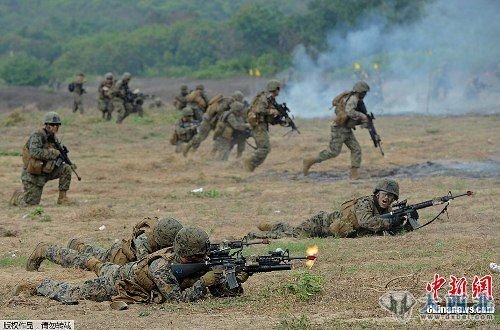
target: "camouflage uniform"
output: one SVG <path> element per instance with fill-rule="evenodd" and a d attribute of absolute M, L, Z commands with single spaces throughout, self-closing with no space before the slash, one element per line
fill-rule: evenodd
<path fill-rule="evenodd" d="M 113 93 L 114 85 L 113 77 L 111 73 L 107 73 L 105 76 L 106 79 L 99 84 L 98 89 L 98 98 L 97 100 L 98 104 L 98 108 L 102 113 L 102 118 L 107 120 L 111 120 L 112 116 L 113 109 L 112 98 Z"/>
<path fill-rule="evenodd" d="M 186 97 L 190 92 L 189 90 L 188 92 L 188 86 L 184 85 L 181 86 L 181 91 L 179 95 L 175 96 L 175 99 L 173 104 L 176 109 L 180 111 L 181 111 L 185 108 L 187 104 Z"/>
<path fill-rule="evenodd" d="M 207 292 L 207 287 L 221 283 L 213 271 L 199 273 L 181 281 L 177 280 L 170 267 L 173 263 L 182 263 L 181 258 L 190 258 L 206 255 L 210 246 L 208 235 L 204 232 L 195 228 L 184 228 L 176 235 L 174 247 L 166 248 L 135 262 L 128 263 L 122 266 L 110 263 L 96 263 L 93 268 L 97 275 L 97 279 L 86 281 L 83 285 L 77 286 L 51 280 L 45 280 L 36 287 L 36 293 L 63 302 L 71 302 L 83 299 L 99 301 L 114 300 L 136 303 L 161 303 L 167 301 L 194 301 L 203 297 Z"/>
<path fill-rule="evenodd" d="M 136 262 L 131 262 L 121 266 L 111 263 L 103 263 L 96 266 L 97 278 L 85 282 L 81 285 L 73 285 L 58 281 L 50 280 L 45 280 L 36 287 L 36 294 L 63 302 L 86 299 L 100 302 L 101 301 L 119 300 L 128 302 L 145 303 L 161 303 L 165 301 L 194 301 L 206 296 L 207 289 L 203 281 L 198 275 L 179 282 L 170 269 L 171 263 L 181 263 L 173 252 L 173 248 L 167 248 Z"/>
<path fill-rule="evenodd" d="M 229 110 L 232 103 L 235 102 L 243 102 L 243 94 L 239 91 L 235 91 L 231 98 L 224 97 L 220 94 L 214 97 L 209 101 L 207 109 L 203 116 L 202 122 L 198 128 L 198 133 L 190 142 L 185 148 L 183 152 L 184 156 L 186 156 L 188 151 L 192 148 L 195 152 L 204 140 L 208 137 L 210 131 L 215 129 L 220 118 L 225 112 Z M 213 154 L 217 151 L 214 145 Z"/>
<path fill-rule="evenodd" d="M 115 86 L 113 93 L 113 97 L 112 101 L 113 109 L 118 112 L 118 117 L 116 123 L 121 123 L 133 110 L 133 105 L 129 99 L 131 92 L 129 86 L 130 77 L 131 77 L 129 73 L 124 73 L 121 80 L 118 80 Z"/>
<path fill-rule="evenodd" d="M 273 121 L 274 117 L 271 113 L 272 110 L 277 111 L 274 107 L 275 99 L 273 95 L 273 90 L 280 90 L 279 82 L 275 81 L 269 81 L 267 90 L 257 94 L 251 104 L 250 109 L 248 112 L 248 122 L 252 130 L 252 136 L 254 137 L 256 144 L 256 149 L 251 158 L 245 160 L 245 166 L 248 171 L 252 171 L 257 167 L 264 162 L 271 149 L 269 134 L 269 124 Z"/>
<path fill-rule="evenodd" d="M 71 240 L 68 247 L 76 250 L 81 254 L 92 256 L 98 259 L 102 262 L 111 262 L 119 265 L 138 260 L 150 254 L 168 246 L 171 246 L 176 233 L 183 227 L 175 218 L 167 217 L 159 219 L 151 219 L 147 218 L 141 221 L 134 226 L 131 237 L 126 240 L 124 239 L 119 242 L 115 242 L 109 249 L 106 249 L 82 242 L 78 240 Z M 72 268 L 72 265 L 67 266 Z"/>
<path fill-rule="evenodd" d="M 215 144 L 218 154 L 216 158 L 218 160 L 226 161 L 228 158 L 232 148 L 236 143 L 238 146 L 238 151 L 237 158 L 241 157 L 246 139 L 250 133 L 249 126 L 246 122 L 246 115 L 243 103 L 237 102 L 231 103 L 231 110 L 223 114 L 218 123 L 214 136 Z"/>
<path fill-rule="evenodd" d="M 192 115 L 193 117 L 193 111 L 188 105 L 183 111 L 183 117 L 177 120 L 175 124 L 175 131 L 174 133 L 176 137 L 175 141 L 176 149 L 176 153 L 182 153 L 183 145 L 190 142 L 197 133 L 197 128 L 199 125 L 199 123 L 193 120 Z"/>
<path fill-rule="evenodd" d="M 36 205 L 40 203 L 44 185 L 50 180 L 59 179 L 59 191 L 68 191 L 71 183 L 71 169 L 70 165 L 63 163 L 59 167 L 55 166 L 56 160 L 59 153 L 54 147 L 53 143 L 49 142 L 49 134 L 45 129 L 41 129 L 32 133 L 25 145 L 23 151 L 23 166 L 21 174 L 21 178 L 24 190 L 22 193 L 16 194 L 11 202 L 14 205 L 24 206 L 29 205 Z M 39 175 L 28 172 L 28 162 L 42 161 L 42 171 Z"/>
<path fill-rule="evenodd" d="M 207 108 L 209 100 L 204 91 L 204 85 L 198 85 L 195 89 L 186 96 L 187 105 L 193 109 L 194 113 L 194 120 L 201 122 L 203 119 L 203 115 Z"/>
<path fill-rule="evenodd" d="M 84 113 L 84 108 L 82 99 L 82 95 L 87 92 L 86 91 L 83 86 L 84 82 L 85 83 L 84 79 L 84 75 L 79 75 L 76 81 L 73 82 L 74 87 L 73 94 L 73 112 L 77 112 L 79 110 L 81 115 L 82 114 Z"/>
<path fill-rule="evenodd" d="M 322 211 L 318 214 L 308 219 L 298 226 L 294 227 L 285 223 L 280 223 L 273 225 L 264 224 L 259 226 L 263 233 L 248 233 L 247 238 L 278 238 L 286 236 L 317 237 L 325 237 L 333 235 L 337 237 L 351 237 L 382 233 L 389 230 L 394 233 L 407 229 L 406 223 L 404 226 L 404 219 L 400 217 L 381 217 L 381 215 L 392 212 L 391 203 L 399 198 L 399 186 L 397 182 L 391 179 L 382 179 L 375 187 L 372 195 L 359 198 L 353 198 L 343 203 L 340 211 L 326 212 Z M 418 219 L 418 214 L 416 213 L 411 215 L 414 220 Z M 387 208 L 380 207 L 379 201 L 387 205 Z"/>

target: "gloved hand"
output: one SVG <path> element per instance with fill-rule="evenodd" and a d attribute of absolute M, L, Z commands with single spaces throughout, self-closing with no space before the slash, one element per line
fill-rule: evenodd
<path fill-rule="evenodd" d="M 203 281 L 204 285 L 208 287 L 211 286 L 218 284 L 220 281 L 221 273 L 220 273 L 213 271 L 209 271 L 199 278 Z"/>
<path fill-rule="evenodd" d="M 247 281 L 249 277 L 249 274 L 245 272 L 241 272 L 236 275 L 236 278 L 239 283 L 243 283 Z"/>
<path fill-rule="evenodd" d="M 400 227 L 403 223 L 404 221 L 403 217 L 397 216 L 392 216 L 389 220 L 389 229 Z"/>
<path fill-rule="evenodd" d="M 73 170 L 77 170 L 77 167 L 75 163 L 74 162 L 71 166 L 71 167 Z"/>

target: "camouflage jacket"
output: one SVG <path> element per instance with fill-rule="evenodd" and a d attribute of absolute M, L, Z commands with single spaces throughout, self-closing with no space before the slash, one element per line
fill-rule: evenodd
<path fill-rule="evenodd" d="M 276 110 L 272 104 L 274 103 L 274 96 L 272 96 L 272 93 L 266 92 L 262 92 L 257 94 L 252 102 L 247 116 L 248 118 L 248 122 L 251 126 L 253 128 L 260 124 L 264 124 L 267 125 L 271 122 L 273 118 L 270 113 L 272 109 Z"/>
<path fill-rule="evenodd" d="M 390 226 L 388 221 L 381 218 L 380 215 L 390 212 L 391 209 L 383 210 L 377 207 L 375 197 L 373 194 L 368 196 L 362 197 L 355 200 L 354 207 L 354 211 L 357 223 L 356 230 L 362 229 L 371 231 L 372 232 L 377 232 L 381 231 L 388 230 Z M 346 216 L 345 211 L 347 210 L 343 210 L 343 217 Z"/>
<path fill-rule="evenodd" d="M 77 95 L 81 95 L 85 93 L 86 93 L 86 91 L 83 86 L 84 82 L 74 81 L 73 84 L 74 84 L 74 88 L 73 93 Z"/>
<path fill-rule="evenodd" d="M 196 129 L 198 125 L 198 123 L 193 121 L 188 121 L 186 122 L 181 119 L 176 120 L 175 127 L 175 132 L 179 141 L 185 142 L 189 142 L 194 136 L 197 132 Z"/>
<path fill-rule="evenodd" d="M 118 80 L 115 86 L 113 93 L 114 96 L 119 98 L 125 101 L 129 101 L 128 99 L 131 94 L 131 92 L 127 81 L 119 80 Z"/>
<path fill-rule="evenodd" d="M 114 86 L 114 82 L 110 80 L 104 80 L 99 84 L 98 89 L 98 99 L 103 100 L 112 98 L 113 90 Z"/>
<path fill-rule="evenodd" d="M 188 94 L 189 93 L 183 94 L 185 93 L 182 93 L 176 96 L 173 104 L 176 109 L 181 111 L 181 110 L 185 108 L 187 104 L 186 97 Z"/>
<path fill-rule="evenodd" d="M 345 108 L 345 111 L 348 118 L 344 126 L 351 128 L 357 125 L 361 124 L 361 116 L 363 115 L 363 111 L 366 112 L 366 108 L 364 103 L 362 99 L 360 99 L 356 93 L 352 93 L 347 100 Z"/>
<path fill-rule="evenodd" d="M 202 110 L 204 113 L 208 105 L 208 99 L 204 92 L 200 90 L 196 89 L 195 90 L 191 92 L 186 96 L 186 100 L 188 104 L 192 105 L 192 106 L 201 110 Z"/>

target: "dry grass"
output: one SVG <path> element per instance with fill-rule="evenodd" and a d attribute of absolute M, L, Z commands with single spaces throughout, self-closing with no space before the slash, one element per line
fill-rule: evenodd
<path fill-rule="evenodd" d="M 31 131 L 39 126 L 40 113 L 24 111 L 14 118 L 22 118 L 21 122 L 11 121 L 8 113 L 0 116 L 1 127 L 0 168 L 1 199 L 4 205 L 0 218 L 2 230 L 17 233 L 0 237 L 0 256 L 26 258 L 39 240 L 63 245 L 74 235 L 109 246 L 114 239 L 129 236 L 132 225 L 145 216 L 173 215 L 186 224 L 202 226 L 215 239 L 238 237 L 255 230 L 255 223 L 285 221 L 297 224 L 318 211 L 335 209 L 350 195 L 369 193 L 377 180 L 368 176 L 383 169 L 441 160 L 473 161 L 499 158 L 499 116 L 440 118 L 418 117 L 380 117 L 376 123 L 384 142 L 386 157 L 382 158 L 364 130 L 355 132 L 363 148 L 363 179 L 354 183 L 345 179 L 328 182 L 302 177 L 301 158 L 315 154 L 327 145 L 329 138 L 329 120 L 296 121 L 303 134 L 283 138 L 284 128 L 272 127 L 272 151 L 265 163 L 252 174 L 243 172 L 241 162 L 233 159 L 225 163 L 208 160 L 212 142 L 208 139 L 197 153 L 186 158 L 176 154 L 168 143 L 174 115 L 169 112 L 150 112 L 144 121 L 130 116 L 121 126 L 96 120 L 97 110 L 91 108 L 83 118 L 59 108 L 64 120 L 60 136 L 71 151 L 70 156 L 77 163 L 82 182 L 73 181 L 69 196 L 78 202 L 75 206 L 57 206 L 57 182 L 47 183 L 41 205 L 52 221 L 43 223 L 26 216 L 35 208 L 18 208 L 6 206 L 12 191 L 20 186 L 21 159 L 17 154 Z M 294 274 L 283 272 L 255 275 L 246 283 L 244 297 L 225 299 L 209 299 L 191 304 L 166 304 L 159 306 L 133 306 L 126 312 L 110 311 L 107 303 L 83 302 L 77 306 L 64 306 L 43 297 L 11 297 L 12 288 L 21 281 L 53 278 L 76 283 L 92 277 L 91 273 L 57 267 L 44 262 L 39 273 L 27 273 L 21 265 L 25 259 L 7 260 L 0 273 L 0 315 L 5 319 L 75 319 L 77 328 L 138 328 L 171 329 L 184 328 L 233 329 L 237 327 L 260 328 L 401 328 L 378 304 L 378 298 L 386 291 L 385 286 L 393 277 L 408 276 L 391 283 L 391 288 L 410 290 L 417 298 L 425 294 L 425 284 L 434 274 L 464 276 L 489 274 L 488 263 L 499 260 L 499 227 L 498 216 L 500 185 L 499 177 L 476 179 L 446 176 L 400 179 L 402 197 L 417 202 L 454 191 L 473 190 L 476 196 L 458 200 L 450 206 L 448 218 L 405 236 L 344 239 L 281 240 L 272 246 L 288 247 L 299 254 L 307 244 L 317 243 L 321 252 L 313 271 L 323 277 L 323 292 L 305 303 L 282 287 L 295 279 Z M 338 158 L 315 166 L 311 171 L 347 176 L 349 153 L 345 150 Z M 409 328 L 496 327 L 499 323 L 462 323 L 448 322 L 422 323 L 414 317 Z M 195 196 L 188 193 L 198 187 L 219 192 L 217 196 Z M 437 209 L 422 211 L 423 218 L 430 218 Z M 494 275 L 493 283 L 498 284 L 498 275 Z"/>

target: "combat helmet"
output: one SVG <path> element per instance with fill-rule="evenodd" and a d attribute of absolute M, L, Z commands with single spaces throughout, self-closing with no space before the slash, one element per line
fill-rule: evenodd
<path fill-rule="evenodd" d="M 48 112 L 45 114 L 44 123 L 45 124 L 61 124 L 61 119 L 58 113 L 56 112 L 50 111 L 52 112 Z"/>
<path fill-rule="evenodd" d="M 232 102 L 230 106 L 230 110 L 237 112 L 244 110 L 244 104 L 240 102 L 236 101 L 234 102 Z"/>
<path fill-rule="evenodd" d="M 122 79 L 123 80 L 130 80 L 131 78 L 131 74 L 129 72 L 125 72 L 124 74 L 123 72 Z"/>
<path fill-rule="evenodd" d="M 178 256 L 183 257 L 199 256 L 204 255 L 209 251 L 210 245 L 208 234 L 204 231 L 198 228 L 194 227 L 184 227 L 179 231 L 175 237 L 174 244 L 174 251 Z"/>
<path fill-rule="evenodd" d="M 273 92 L 279 89 L 280 89 L 280 82 L 276 80 L 269 80 L 267 83 L 266 88 L 268 92 Z"/>
<path fill-rule="evenodd" d="M 176 234 L 183 228 L 182 224 L 176 219 L 172 217 L 161 217 L 158 221 L 153 231 L 153 235 L 154 241 L 158 244 L 160 248 L 168 247 L 173 245 Z"/>
<path fill-rule="evenodd" d="M 185 107 L 182 111 L 182 115 L 185 117 L 194 116 L 194 112 L 192 108 L 188 106 L 189 107 Z"/>
<path fill-rule="evenodd" d="M 355 83 L 352 89 L 353 92 L 361 93 L 366 92 L 368 92 L 370 89 L 369 85 L 365 82 L 363 81 L 359 81 Z"/>
<path fill-rule="evenodd" d="M 374 189 L 373 194 L 375 194 L 379 191 L 384 191 L 395 195 L 397 201 L 399 198 L 399 187 L 398 183 L 394 180 L 390 179 L 383 179 L 382 181 L 378 182 Z"/>
<path fill-rule="evenodd" d="M 111 72 L 107 72 L 104 76 L 105 79 L 108 80 L 112 80 L 113 78 L 113 74 Z"/>
<path fill-rule="evenodd" d="M 180 91 L 187 91 L 188 90 L 188 86 L 186 85 L 181 85 L 180 89 L 182 90 Z"/>
<path fill-rule="evenodd" d="M 202 84 L 198 85 L 194 88 L 198 90 L 204 91 L 204 85 Z"/>
<path fill-rule="evenodd" d="M 244 98 L 244 96 L 242 92 L 238 90 L 237 90 L 232 94 L 232 98 L 237 101 L 240 102 L 242 102 Z"/>

